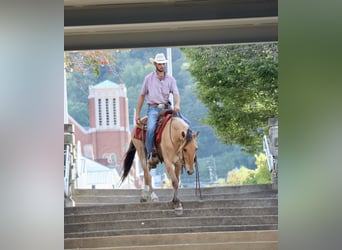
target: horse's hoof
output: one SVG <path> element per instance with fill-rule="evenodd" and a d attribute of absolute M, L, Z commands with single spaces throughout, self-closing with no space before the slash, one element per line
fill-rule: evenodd
<path fill-rule="evenodd" d="M 150 190 L 149 186 L 145 186 L 141 193 L 141 197 L 140 201 L 143 202 L 147 202 L 148 200 L 148 198 L 150 194 Z"/>
<path fill-rule="evenodd" d="M 159 199 L 157 195 L 153 192 L 151 194 L 151 201 L 154 202 L 159 202 Z"/>
<path fill-rule="evenodd" d="M 147 198 L 143 197 L 141 197 L 140 201 L 141 203 L 146 202 L 147 202 Z"/>
<path fill-rule="evenodd" d="M 180 202 L 178 206 L 174 208 L 176 215 L 179 216 L 183 215 L 183 208 L 181 203 Z"/>

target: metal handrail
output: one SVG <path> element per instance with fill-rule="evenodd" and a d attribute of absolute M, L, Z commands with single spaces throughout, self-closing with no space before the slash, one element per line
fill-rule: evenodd
<path fill-rule="evenodd" d="M 270 151 L 269 145 L 269 141 L 267 136 L 265 135 L 264 134 L 263 141 L 263 149 L 265 153 L 268 165 L 269 170 L 270 172 L 274 169 L 274 165 L 273 156 Z"/>
<path fill-rule="evenodd" d="M 70 196 L 69 191 L 69 187 L 70 179 L 69 181 L 70 171 L 70 163 L 71 165 L 70 157 L 71 159 L 70 152 L 70 146 L 68 145 L 66 145 L 66 148 L 64 154 L 65 159 L 64 174 L 64 188 L 65 196 L 68 197 Z"/>

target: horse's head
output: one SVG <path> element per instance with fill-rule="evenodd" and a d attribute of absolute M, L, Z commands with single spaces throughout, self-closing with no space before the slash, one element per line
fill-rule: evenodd
<path fill-rule="evenodd" d="M 196 158 L 196 152 L 198 148 L 198 146 L 196 140 L 199 134 L 199 131 L 198 131 L 193 134 L 188 130 L 188 134 L 187 135 L 183 135 L 187 138 L 187 141 L 185 145 L 182 150 L 183 150 L 183 158 L 186 169 L 188 174 L 190 175 L 194 173 L 194 165 Z"/>

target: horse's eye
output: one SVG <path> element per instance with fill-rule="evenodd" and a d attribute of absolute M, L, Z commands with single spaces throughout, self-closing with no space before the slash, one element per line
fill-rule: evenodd
<path fill-rule="evenodd" d="M 188 149 L 184 148 L 183 151 L 186 152 L 187 150 Z"/>

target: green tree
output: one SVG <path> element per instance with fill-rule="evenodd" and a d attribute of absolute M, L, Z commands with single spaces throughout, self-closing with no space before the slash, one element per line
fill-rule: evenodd
<path fill-rule="evenodd" d="M 260 155 L 255 155 L 255 163 L 258 167 L 254 170 L 249 169 L 244 166 L 242 166 L 238 169 L 239 168 L 236 168 L 232 170 L 227 173 L 227 184 L 230 185 L 256 184 L 266 184 L 271 182 L 271 175 L 268 168 L 267 163 L 266 155 L 263 153 L 258 154 Z"/>
<path fill-rule="evenodd" d="M 246 166 L 242 166 L 238 169 L 236 168 L 232 170 L 227 173 L 227 184 L 230 185 L 241 185 L 246 183 L 246 181 L 250 179 L 253 174 L 253 170 L 251 170 L 245 167 Z"/>
<path fill-rule="evenodd" d="M 256 185 L 257 184 L 263 184 L 270 183 L 271 181 L 271 174 L 268 168 L 266 156 L 264 153 L 260 153 L 259 155 L 255 155 L 256 160 L 255 161 L 257 168 L 255 171 L 255 176 L 254 176 Z"/>
<path fill-rule="evenodd" d="M 207 124 L 214 127 L 218 136 L 222 139 L 223 143 L 231 145 L 235 144 L 243 146 L 244 150 L 251 153 L 260 152 L 262 145 L 262 136 L 267 128 L 269 118 L 278 116 L 278 49 L 275 43 L 268 44 L 235 45 L 211 47 L 189 48 L 182 49 L 191 63 L 190 64 L 189 70 L 197 82 L 197 87 L 196 92 L 198 97 L 208 109 L 207 115 L 203 121 Z"/>
<path fill-rule="evenodd" d="M 102 70 L 102 73 L 104 68 L 108 69 L 106 70 L 115 74 L 116 70 L 115 69 L 117 62 L 117 58 L 114 56 L 115 52 L 119 53 L 119 51 L 97 50 L 91 50 L 89 51 L 69 51 L 64 53 L 64 66 L 67 72 L 71 72 L 71 73 L 76 71 L 85 74 L 90 72 L 94 74 L 95 77 L 99 77 Z"/>

